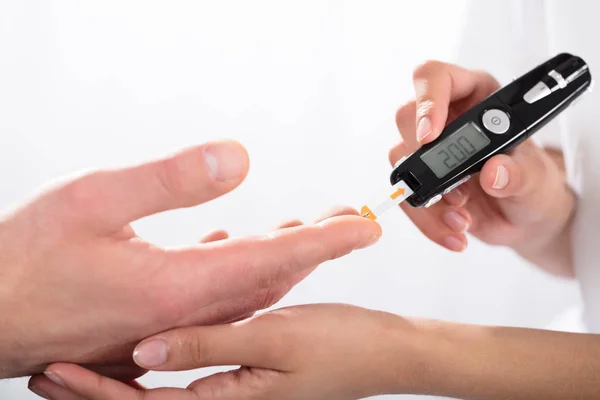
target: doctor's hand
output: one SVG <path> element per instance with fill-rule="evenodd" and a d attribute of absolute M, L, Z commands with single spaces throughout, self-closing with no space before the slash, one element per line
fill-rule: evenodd
<path fill-rule="evenodd" d="M 100 373 L 131 380 L 144 372 L 131 361 L 131 350 L 143 338 L 174 327 L 222 323 L 245 317 L 276 302 L 320 263 L 372 244 L 381 234 L 377 224 L 355 215 L 336 216 L 312 225 L 287 224 L 281 229 L 268 234 L 229 240 L 222 231 L 209 235 L 203 243 L 176 249 L 166 249 L 155 246 L 138 237 L 130 225 L 132 221 L 167 210 L 197 205 L 218 197 L 233 189 L 243 181 L 248 169 L 248 158 L 245 149 L 235 142 L 222 141 L 191 148 L 166 158 L 126 168 L 93 172 L 78 178 L 55 184 L 30 202 L 0 218 L 0 378 L 41 373 L 49 363 L 61 361 L 87 365 Z M 342 209 L 337 215 L 350 212 Z"/>
<path fill-rule="evenodd" d="M 138 346 L 134 357 L 142 367 L 160 371 L 173 371 L 194 369 L 208 366 L 241 365 L 241 369 L 213 375 L 193 382 L 185 389 L 164 388 L 147 390 L 136 384 L 127 384 L 101 376 L 77 366 L 68 364 L 51 365 L 44 376 L 34 377 L 31 383 L 43 391 L 46 396 L 55 400 L 169 400 L 354 400 L 385 393 L 413 393 L 414 384 L 422 379 L 424 370 L 419 362 L 421 349 L 416 339 L 419 328 L 411 322 L 395 315 L 341 304 L 318 304 L 280 309 L 227 325 L 183 328 L 165 332 L 144 341 Z"/>
<path fill-rule="evenodd" d="M 574 196 L 567 184 L 561 152 L 541 149 L 531 140 L 527 140 L 507 155 L 498 155 L 489 159 L 478 176 L 444 196 L 444 200 L 427 209 L 417 209 L 403 203 L 402 208 L 419 229 L 431 240 L 453 251 L 462 251 L 468 245 L 465 233 L 469 232 L 486 243 L 511 247 L 523 256 L 552 272 L 564 275 L 571 275 L 569 250 L 566 238 L 575 202 Z M 468 70 L 458 66 L 435 61 L 429 61 L 416 68 L 413 76 L 416 98 L 403 106 L 397 111 L 396 122 L 402 138 L 401 142 L 390 151 L 390 161 L 393 165 L 404 156 L 408 156 L 422 145 L 434 141 L 440 134 L 446 125 L 499 88 L 498 82 L 486 72 Z"/>

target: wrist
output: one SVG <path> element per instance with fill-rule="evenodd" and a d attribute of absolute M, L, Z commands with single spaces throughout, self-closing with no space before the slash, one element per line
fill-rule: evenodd
<path fill-rule="evenodd" d="M 411 319 L 404 322 L 411 327 L 409 334 L 405 336 L 406 341 L 397 343 L 396 350 L 396 357 L 398 361 L 394 369 L 395 373 L 395 384 L 389 393 L 400 394 L 413 394 L 462 398 L 467 395 L 465 388 L 469 390 L 477 385 L 478 376 L 481 372 L 481 360 L 474 348 L 473 343 L 478 341 L 482 337 L 483 327 L 450 323 L 442 321 L 419 319 Z"/>
<path fill-rule="evenodd" d="M 382 370 L 380 376 L 384 377 L 381 381 L 383 386 L 376 394 L 405 394 L 440 395 L 444 389 L 444 382 L 440 379 L 441 375 L 447 375 L 451 372 L 446 370 L 444 357 L 449 357 L 448 350 L 451 346 L 448 339 L 443 332 L 447 327 L 445 322 L 415 318 L 405 318 L 393 314 L 393 319 L 388 326 L 394 326 L 392 333 L 387 336 L 384 346 L 389 347 L 390 358 L 381 364 Z"/>
<path fill-rule="evenodd" d="M 518 245 L 513 247 L 516 252 L 522 257 L 531 262 L 538 265 L 550 273 L 561 276 L 572 277 L 574 273 L 572 263 L 571 240 L 573 217 L 576 211 L 577 199 L 571 188 L 565 185 L 565 191 L 563 196 L 557 196 L 557 200 L 552 208 L 545 214 L 550 216 L 546 221 L 541 221 L 533 229 L 534 233 L 526 240 L 522 240 L 523 245 Z"/>

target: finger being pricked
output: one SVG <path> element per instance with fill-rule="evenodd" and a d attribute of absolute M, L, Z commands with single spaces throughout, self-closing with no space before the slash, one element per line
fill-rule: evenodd
<path fill-rule="evenodd" d="M 299 269 L 290 275 L 283 286 L 275 284 L 268 288 L 268 295 L 263 291 L 252 292 L 242 297 L 237 296 L 212 304 L 210 308 L 215 310 L 214 314 L 222 317 L 218 320 L 210 323 L 223 323 L 241 320 L 251 317 L 255 311 L 269 307 L 281 299 L 287 292 L 292 287 L 304 279 L 318 267 L 318 264 L 313 264 Z M 340 206 L 336 206 L 321 215 L 315 222 L 319 223 L 331 218 L 343 216 L 357 216 L 358 212 L 354 209 L 350 207 Z M 298 219 L 291 219 L 285 221 L 274 228 L 272 232 L 277 232 L 281 233 L 282 230 L 294 230 L 306 225 Z M 372 226 L 378 230 L 378 225 Z"/>

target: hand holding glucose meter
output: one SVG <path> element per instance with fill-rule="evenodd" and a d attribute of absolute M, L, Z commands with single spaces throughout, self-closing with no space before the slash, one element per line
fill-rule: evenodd
<path fill-rule="evenodd" d="M 405 200 L 413 207 L 428 207 L 440 200 L 443 196 L 481 171 L 486 161 L 496 154 L 508 152 L 533 134 L 564 110 L 592 86 L 592 78 L 588 66 L 580 57 L 563 53 L 554 57 L 497 91 L 450 123 L 436 140 L 423 146 L 411 155 L 402 159 L 395 165 L 390 178 L 394 191 L 385 201 L 372 209 L 364 205 L 360 214 L 371 219 L 377 219 L 382 213 Z"/>

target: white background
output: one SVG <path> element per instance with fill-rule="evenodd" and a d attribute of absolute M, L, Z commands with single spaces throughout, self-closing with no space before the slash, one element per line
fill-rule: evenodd
<path fill-rule="evenodd" d="M 246 182 L 236 191 L 209 204 L 149 218 L 136 224 L 141 235 L 162 245 L 193 243 L 206 232 L 223 227 L 235 235 L 263 232 L 284 219 L 298 217 L 308 222 L 334 203 L 357 206 L 376 198 L 388 184 L 387 150 L 399 138 L 394 123 L 395 109 L 412 96 L 411 69 L 426 58 L 454 60 L 463 21 L 464 1 L 211 1 L 0 1 L 0 208 L 24 200 L 38 187 L 54 177 L 89 167 L 102 167 L 135 162 L 217 138 L 233 138 L 245 144 L 251 156 L 251 172 Z M 477 323 L 542 327 L 579 299 L 575 285 L 547 277 L 503 249 L 489 248 L 473 240 L 466 254 L 454 255 L 428 242 L 400 211 L 391 211 L 383 222 L 384 236 L 376 246 L 324 265 L 282 300 L 281 305 L 315 302 L 343 302 L 405 314 Z M 210 370 L 171 374 L 150 374 L 142 380 L 148 385 L 184 386 Z M 0 399 L 32 399 L 23 380 L 0 382 Z"/>

